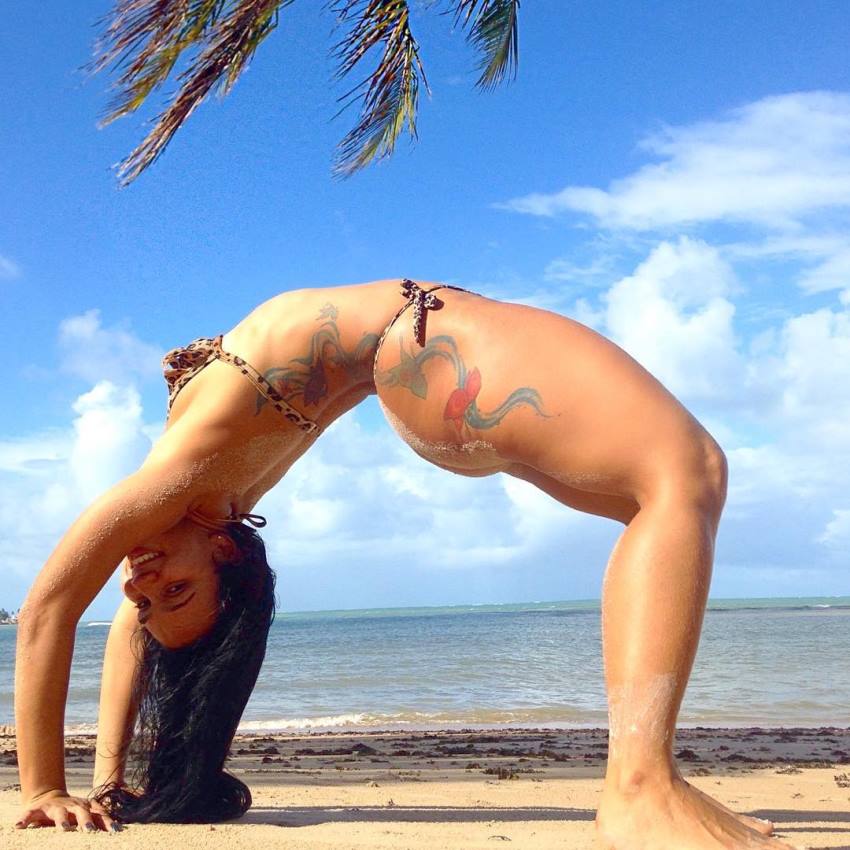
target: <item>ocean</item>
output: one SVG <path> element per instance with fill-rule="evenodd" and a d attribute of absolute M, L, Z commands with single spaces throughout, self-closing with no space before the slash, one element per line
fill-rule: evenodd
<path fill-rule="evenodd" d="M 517 726 L 566 728 L 606 725 L 598 600 L 278 614 L 271 632 L 263 671 L 243 717 L 240 730 L 414 729 Z M 706 616 L 699 653 L 680 717 L 683 726 L 850 726 L 850 597 L 826 598 L 711 600 Z M 101 661 L 109 623 L 91 622 L 79 625 L 65 722 L 68 733 L 95 730 Z M 15 626 L 0 626 L 0 724 L 12 724 Z"/>

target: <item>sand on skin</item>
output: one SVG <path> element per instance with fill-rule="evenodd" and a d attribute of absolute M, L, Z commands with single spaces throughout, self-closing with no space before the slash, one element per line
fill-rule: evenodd
<path fill-rule="evenodd" d="M 594 845 L 593 817 L 601 786 L 606 750 L 605 730 L 452 731 L 238 736 L 234 743 L 230 768 L 251 786 L 255 805 L 240 821 L 214 825 L 132 825 L 119 835 L 60 834 L 52 830 L 13 830 L 19 805 L 13 738 L 0 736 L 0 845 L 9 848 L 114 840 L 130 850 L 168 850 L 191 843 L 194 848 L 280 848 L 286 850 L 365 848 L 421 848 L 431 850 L 509 846 L 541 850 L 552 848 L 591 850 Z M 736 810 L 773 819 L 783 840 L 798 847 L 850 849 L 850 729 L 755 729 L 732 730 L 700 729 L 679 731 L 676 747 L 684 774 L 697 786 Z M 85 793 L 91 770 L 93 739 L 83 737 L 67 739 L 70 785 L 76 792 Z"/>

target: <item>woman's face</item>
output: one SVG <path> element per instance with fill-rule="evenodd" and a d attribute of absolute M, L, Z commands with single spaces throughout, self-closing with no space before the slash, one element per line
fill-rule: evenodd
<path fill-rule="evenodd" d="M 207 531 L 186 519 L 168 531 L 133 549 L 123 563 L 123 592 L 139 608 L 138 621 L 159 643 L 168 648 L 175 648 L 191 644 L 211 628 L 219 612 L 219 580 L 215 564 L 233 557 L 235 550 L 232 540 L 225 534 Z"/>

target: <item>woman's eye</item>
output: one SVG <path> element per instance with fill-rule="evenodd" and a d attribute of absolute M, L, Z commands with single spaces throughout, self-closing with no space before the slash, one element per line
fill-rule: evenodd
<path fill-rule="evenodd" d="M 177 583 L 170 586 L 165 590 L 168 595 L 175 595 L 184 590 L 185 584 L 181 583 Z"/>

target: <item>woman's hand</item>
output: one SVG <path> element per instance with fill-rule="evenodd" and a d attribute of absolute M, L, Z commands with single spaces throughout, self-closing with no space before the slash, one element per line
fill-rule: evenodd
<path fill-rule="evenodd" d="M 52 790 L 39 795 L 26 803 L 22 815 L 14 826 L 20 830 L 32 826 L 54 826 L 61 831 L 73 830 L 76 825 L 78 831 L 117 831 L 121 828 L 109 815 L 105 808 L 95 801 L 73 796 L 62 790 Z"/>

